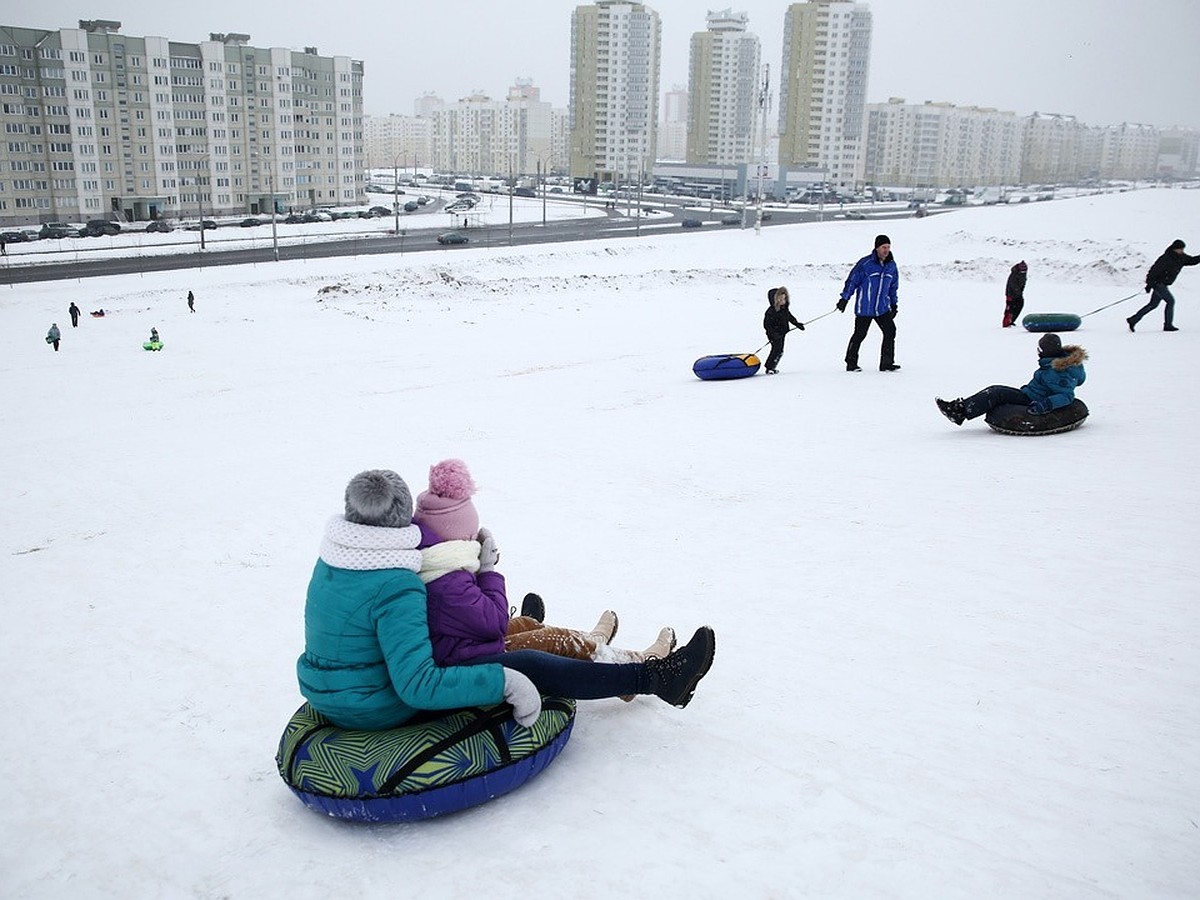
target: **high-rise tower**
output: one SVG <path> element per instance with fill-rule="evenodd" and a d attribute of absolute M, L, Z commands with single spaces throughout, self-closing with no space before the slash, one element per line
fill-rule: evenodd
<path fill-rule="evenodd" d="M 809 0 L 790 5 L 785 13 L 782 60 L 779 124 L 780 132 L 779 155 L 780 165 L 824 170 L 830 183 L 850 187 L 862 179 L 872 18 L 868 4 L 835 0 Z"/>
<path fill-rule="evenodd" d="M 570 172 L 574 177 L 627 178 L 651 169 L 655 153 L 661 41 L 661 23 L 658 14 L 645 4 L 605 0 L 576 8 L 572 14 L 569 116 L 570 140 Z"/>
<path fill-rule="evenodd" d="M 754 119 L 754 105 L 760 65 L 760 43 L 757 36 L 747 32 L 748 15 L 727 10 L 707 14 L 707 30 L 692 35 L 690 55 L 688 132 L 686 158 L 688 163 L 722 165 L 748 162 Z"/>

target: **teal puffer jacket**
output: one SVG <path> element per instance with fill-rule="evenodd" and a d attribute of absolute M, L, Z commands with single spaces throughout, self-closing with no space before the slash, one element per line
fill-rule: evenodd
<path fill-rule="evenodd" d="M 1082 362 L 1087 359 L 1087 354 L 1082 347 L 1075 345 L 1065 345 L 1063 349 L 1063 357 L 1040 357 L 1038 369 L 1029 383 L 1022 387 L 1021 391 L 1033 401 L 1045 399 L 1049 401 L 1050 408 L 1055 409 L 1070 405 L 1074 400 L 1074 390 L 1086 381 L 1086 373 Z"/>
<path fill-rule="evenodd" d="M 309 584 L 305 613 L 305 652 L 298 658 L 297 671 L 301 693 L 316 710 L 343 728 L 379 730 L 401 725 L 419 710 L 440 710 L 499 703 L 503 699 L 504 679 L 502 666 L 490 664 L 441 668 L 434 663 L 427 621 L 427 599 L 424 585 L 413 571 L 406 569 L 351 570 L 332 567 L 319 558 Z"/>

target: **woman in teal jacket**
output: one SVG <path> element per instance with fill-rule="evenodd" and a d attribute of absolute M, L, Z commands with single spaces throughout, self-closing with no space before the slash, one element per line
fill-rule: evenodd
<path fill-rule="evenodd" d="M 413 505 L 408 486 L 391 470 L 369 470 L 354 477 L 345 491 L 345 514 L 328 520 L 318 559 L 309 584 L 305 610 L 305 651 L 296 662 L 300 691 L 315 710 L 345 729 L 378 730 L 402 725 L 420 710 L 441 710 L 509 702 L 519 725 L 531 725 L 540 714 L 541 692 L 580 700 L 651 693 L 678 707 L 686 706 L 713 661 L 716 640 L 711 628 L 701 626 L 688 644 L 663 658 L 634 663 L 609 664 L 565 658 L 529 649 L 473 658 L 469 664 L 442 667 L 435 664 L 428 625 L 426 588 L 416 573 L 421 569 L 420 528 L 412 525 Z"/>
<path fill-rule="evenodd" d="M 417 574 L 421 564 L 420 530 L 411 524 L 411 494 L 396 472 L 377 470 L 359 474 L 347 489 L 347 515 L 330 518 L 308 589 L 305 611 L 305 651 L 296 665 L 301 692 L 314 708 L 341 727 L 372 730 L 398 726 L 423 709 L 435 710 L 495 704 L 507 698 L 506 680 L 529 680 L 498 665 L 440 668 L 434 662 L 426 617 L 426 589 Z M 528 685 L 527 704 L 536 700 L 536 689 Z"/>

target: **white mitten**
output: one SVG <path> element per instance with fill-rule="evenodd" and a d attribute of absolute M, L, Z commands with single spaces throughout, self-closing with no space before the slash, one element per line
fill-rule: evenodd
<path fill-rule="evenodd" d="M 479 572 L 493 571 L 499 559 L 499 552 L 491 532 L 485 528 L 481 528 L 478 534 L 478 539 L 481 545 Z"/>
<path fill-rule="evenodd" d="M 504 668 L 505 683 L 504 688 L 504 700 L 512 706 L 515 721 L 524 727 L 530 727 L 539 717 L 541 710 L 541 697 L 537 688 L 527 676 L 514 669 Z"/>

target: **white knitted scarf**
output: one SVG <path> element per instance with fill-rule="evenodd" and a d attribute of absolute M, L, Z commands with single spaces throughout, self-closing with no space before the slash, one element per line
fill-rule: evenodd
<path fill-rule="evenodd" d="M 451 540 L 432 545 L 421 551 L 422 558 L 419 577 L 426 584 L 452 571 L 463 570 L 474 573 L 479 571 L 481 543 L 473 540 Z"/>
<path fill-rule="evenodd" d="M 420 541 L 420 528 L 411 525 L 402 528 L 371 526 L 348 522 L 341 514 L 328 519 L 319 552 L 320 558 L 332 567 L 353 570 L 408 569 L 417 572 L 421 569 L 422 555 L 416 548 Z"/>

